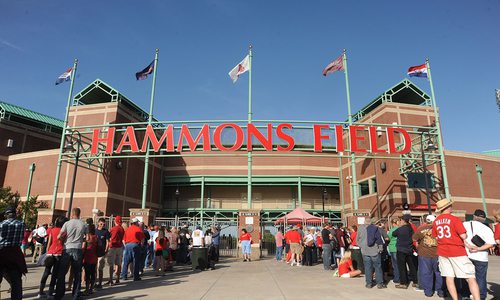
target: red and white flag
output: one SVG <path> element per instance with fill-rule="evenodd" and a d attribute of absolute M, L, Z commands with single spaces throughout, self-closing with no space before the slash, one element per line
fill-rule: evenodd
<path fill-rule="evenodd" d="M 340 71 L 344 70 L 343 59 L 343 55 L 340 56 L 329 64 L 327 65 L 323 71 L 323 76 L 327 76 L 327 75 L 336 71 Z"/>
<path fill-rule="evenodd" d="M 234 83 L 237 81 L 240 75 L 250 70 L 249 55 L 247 55 L 244 59 L 229 72 L 229 76 L 233 82 Z"/>

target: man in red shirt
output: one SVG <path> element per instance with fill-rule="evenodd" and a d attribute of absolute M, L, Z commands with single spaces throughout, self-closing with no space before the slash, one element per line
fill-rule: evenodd
<path fill-rule="evenodd" d="M 465 242 L 467 236 L 466 231 L 461 220 L 457 217 L 452 215 L 452 201 L 447 199 L 442 199 L 436 203 L 436 211 L 442 214 L 433 222 L 432 234 L 437 238 L 437 254 L 439 257 L 439 268 L 442 276 L 446 278 L 446 284 L 451 297 L 454 300 L 458 299 L 457 291 L 454 283 L 455 278 L 464 278 L 467 280 L 469 287 L 474 299 L 480 299 L 479 287 L 475 278 L 475 267 L 469 259 L 467 255 L 465 247 L 472 247 Z"/>
<path fill-rule="evenodd" d="M 138 225 L 139 221 L 137 218 L 133 218 L 131 222 L 131 226 L 126 229 L 124 236 L 123 241 L 125 245 L 124 256 L 121 275 L 120 274 L 121 279 L 127 279 L 127 271 L 129 263 L 134 263 L 133 281 L 137 281 L 141 280 L 140 275 L 140 265 L 139 261 L 141 258 L 141 251 L 140 244 L 145 240 L 145 235 L 142 229 Z"/>
<path fill-rule="evenodd" d="M 291 266 L 294 266 L 296 263 L 300 268 L 302 257 L 303 247 L 301 246 L 302 242 L 301 236 L 299 232 L 298 233 L 298 228 L 299 227 L 295 226 L 285 234 L 285 238 L 286 242 L 290 245 L 290 250 L 292 254 L 291 261 Z"/>
<path fill-rule="evenodd" d="M 108 284 L 113 285 L 114 284 L 113 279 L 114 269 L 116 265 L 116 274 L 120 275 L 121 271 L 121 266 L 123 255 L 123 244 L 124 230 L 122 226 L 122 219 L 120 216 L 116 216 L 114 221 L 115 225 L 109 230 L 110 236 L 109 243 L 109 247 L 107 255 L 107 260 L 109 268 L 109 274 L 110 278 Z M 117 278 L 116 283 L 119 284 L 119 278 Z"/>

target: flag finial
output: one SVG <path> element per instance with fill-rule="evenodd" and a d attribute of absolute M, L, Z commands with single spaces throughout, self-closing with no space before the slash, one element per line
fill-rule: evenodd
<path fill-rule="evenodd" d="M 252 44 L 249 44 L 249 49 L 250 51 L 253 47 Z"/>
<path fill-rule="evenodd" d="M 156 52 L 158 55 L 159 51 L 159 48 L 156 48 Z"/>
<path fill-rule="evenodd" d="M 74 60 L 75 63 L 78 63 L 78 59 L 76 57 Z"/>

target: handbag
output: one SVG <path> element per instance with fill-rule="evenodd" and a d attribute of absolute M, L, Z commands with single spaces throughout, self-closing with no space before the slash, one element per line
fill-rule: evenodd
<path fill-rule="evenodd" d="M 473 230 L 473 226 L 471 221 L 470 226 L 471 224 L 471 229 L 473 236 L 471 239 L 471 241 L 474 245 L 478 247 L 482 247 L 486 242 L 478 235 L 474 235 Z"/>

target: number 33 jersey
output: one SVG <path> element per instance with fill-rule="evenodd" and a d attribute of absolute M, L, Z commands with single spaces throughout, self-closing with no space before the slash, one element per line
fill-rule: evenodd
<path fill-rule="evenodd" d="M 457 217 L 450 214 L 442 214 L 433 222 L 432 234 L 436 237 L 438 245 L 437 246 L 437 256 L 450 257 L 467 256 L 464 243 L 460 235 L 467 232 L 461 220 Z"/>

